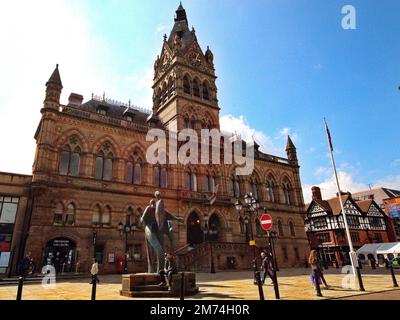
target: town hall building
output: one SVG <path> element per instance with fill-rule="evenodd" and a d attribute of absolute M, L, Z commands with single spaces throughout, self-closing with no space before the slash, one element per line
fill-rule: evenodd
<path fill-rule="evenodd" d="M 250 176 L 237 176 L 234 165 L 223 164 L 217 165 L 150 164 L 146 159 L 146 151 L 150 144 L 145 137 L 150 129 L 157 128 L 167 131 L 178 131 L 189 128 L 199 131 L 204 128 L 220 130 L 219 116 L 220 110 L 217 92 L 214 58 L 210 47 L 203 51 L 197 39 L 195 29 L 190 27 L 185 9 L 180 5 L 176 12 L 173 27 L 169 37 L 165 36 L 159 56 L 154 64 L 153 107 L 149 111 L 94 95 L 85 101 L 83 95 L 72 93 L 67 104 L 62 104 L 60 98 L 63 87 L 60 69 L 58 65 L 47 82 L 44 103 L 40 111 L 42 116 L 35 135 L 36 147 L 32 176 L 24 176 L 4 173 L 0 175 L 0 211 L 4 202 L 14 212 L 1 213 L 0 229 L 1 255 L 9 262 L 0 269 L 3 273 L 15 267 L 24 254 L 30 253 L 39 268 L 51 259 L 59 272 L 87 272 L 94 256 L 99 260 L 101 273 L 114 273 L 118 271 L 118 263 L 126 254 L 128 272 L 143 272 L 147 270 L 145 239 L 140 217 L 158 189 L 161 193 L 167 210 L 184 219 L 184 223 L 173 222 L 175 241 L 171 249 L 176 255 L 182 268 L 196 271 L 209 269 L 211 245 L 217 270 L 251 268 L 251 251 L 249 247 L 246 222 L 252 224 L 257 247 L 266 247 L 267 240 L 258 220 L 265 208 L 273 218 L 276 233 L 275 250 L 280 268 L 304 266 L 309 253 L 308 241 L 304 228 L 304 204 L 296 149 L 289 136 L 286 148 L 287 158 L 266 154 L 255 145 L 255 169 Z M 235 208 L 235 202 L 247 193 L 251 193 L 261 206 L 249 222 Z M 209 199 L 215 192 L 216 200 L 211 204 Z"/>

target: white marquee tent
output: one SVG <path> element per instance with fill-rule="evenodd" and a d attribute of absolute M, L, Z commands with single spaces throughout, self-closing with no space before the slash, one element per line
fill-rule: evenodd
<path fill-rule="evenodd" d="M 364 245 L 359 249 L 356 252 L 358 256 L 362 254 L 366 257 L 370 254 L 374 256 L 376 260 L 378 259 L 377 255 L 382 255 L 386 256 L 389 254 L 393 254 L 395 257 L 400 256 L 400 242 L 393 242 L 391 243 L 380 243 L 366 244 Z"/>

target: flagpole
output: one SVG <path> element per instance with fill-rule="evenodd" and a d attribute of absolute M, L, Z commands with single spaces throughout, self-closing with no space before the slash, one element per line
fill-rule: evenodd
<path fill-rule="evenodd" d="M 325 118 L 324 117 L 325 126 L 327 134 L 328 141 L 330 152 L 331 161 L 336 181 L 336 183 L 338 191 L 338 195 L 341 208 L 347 236 L 348 241 L 350 250 L 350 259 L 353 271 L 353 274 L 355 278 L 356 276 L 356 267 L 354 263 L 353 258 L 355 255 L 355 253 L 352 241 L 345 210 L 342 198 L 341 190 L 336 168 L 336 166 L 333 154 L 333 149 L 330 132 Z"/>

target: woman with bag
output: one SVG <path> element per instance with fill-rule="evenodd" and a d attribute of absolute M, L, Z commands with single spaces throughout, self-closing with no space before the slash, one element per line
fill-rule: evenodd
<path fill-rule="evenodd" d="M 319 259 L 318 254 L 316 250 L 311 250 L 309 258 L 309 263 L 311 267 L 312 272 L 311 275 L 311 280 L 314 287 L 315 285 L 315 281 L 319 281 L 320 283 L 321 279 L 326 289 L 329 289 L 329 285 L 327 283 L 325 279 L 321 268 Z M 315 279 L 314 274 L 317 275 L 318 279 Z"/>

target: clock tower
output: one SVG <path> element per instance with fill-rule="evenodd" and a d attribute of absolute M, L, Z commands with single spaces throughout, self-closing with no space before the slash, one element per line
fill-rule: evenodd
<path fill-rule="evenodd" d="M 147 121 L 152 122 L 159 122 L 167 129 L 174 131 L 179 131 L 185 128 L 190 128 L 198 130 L 205 128 L 214 128 L 219 129 L 219 109 L 217 97 L 216 79 L 212 53 L 208 46 L 204 53 L 197 40 L 195 28 L 190 29 L 185 9 L 181 3 L 176 12 L 175 22 L 169 37 L 165 34 L 161 52 L 157 58 L 154 65 L 153 100 L 153 112 Z"/>

